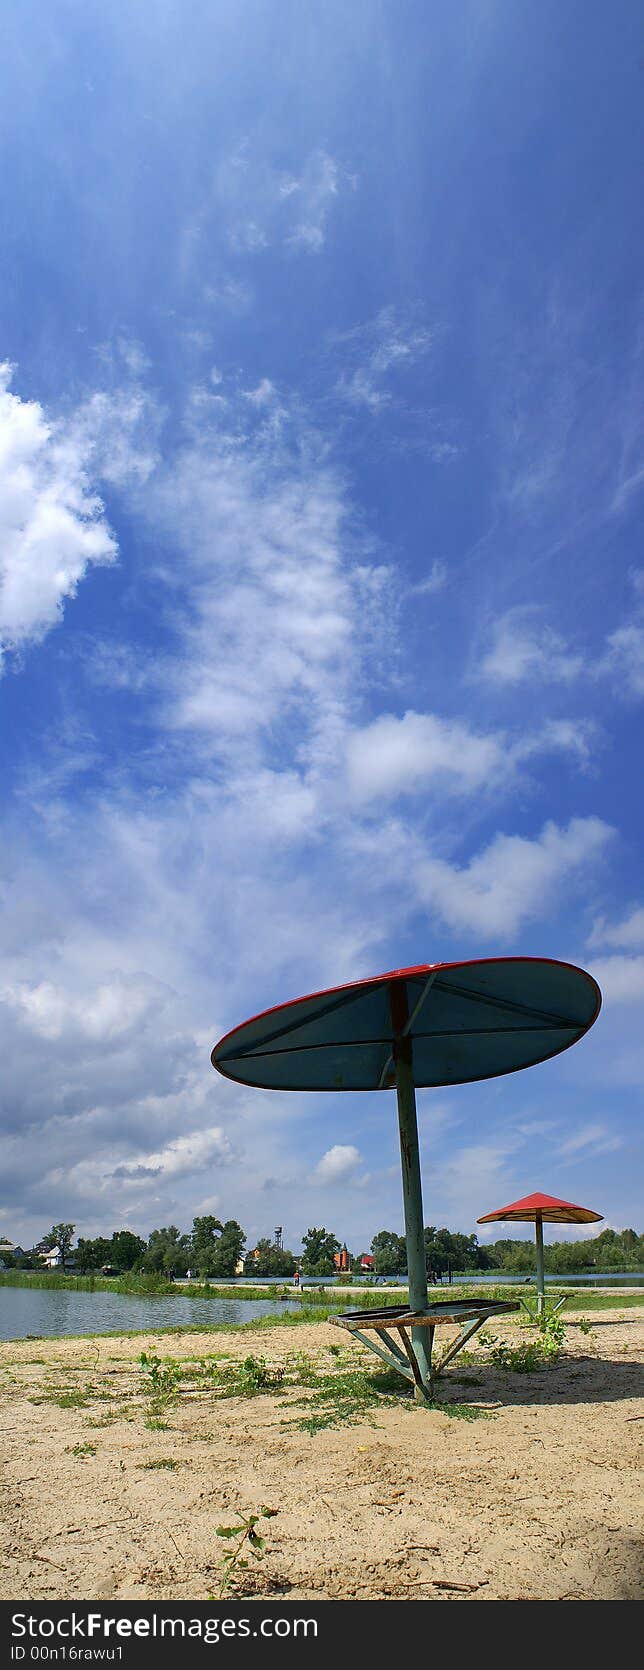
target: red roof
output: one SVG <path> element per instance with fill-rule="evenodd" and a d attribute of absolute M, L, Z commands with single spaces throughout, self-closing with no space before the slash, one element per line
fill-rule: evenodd
<path fill-rule="evenodd" d="M 603 1221 L 602 1215 L 590 1209 L 570 1203 L 540 1192 L 536 1192 L 506 1206 L 481 1217 L 476 1221 L 480 1224 L 497 1221 L 535 1222 L 538 1213 L 544 1222 L 561 1223 L 587 1223 L 595 1221 Z"/>

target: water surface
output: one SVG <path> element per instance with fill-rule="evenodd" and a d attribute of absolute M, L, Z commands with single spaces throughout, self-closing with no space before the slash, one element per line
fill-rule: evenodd
<path fill-rule="evenodd" d="M 102 1333 L 187 1325 L 201 1328 L 215 1322 L 233 1324 L 248 1322 L 263 1316 L 301 1308 L 298 1300 L 291 1301 L 190 1298 L 180 1293 L 168 1296 L 140 1296 L 101 1291 L 90 1292 L 69 1290 L 1 1286 L 0 1291 L 0 1339 L 17 1339 L 32 1336 L 66 1336 L 85 1333 Z"/>

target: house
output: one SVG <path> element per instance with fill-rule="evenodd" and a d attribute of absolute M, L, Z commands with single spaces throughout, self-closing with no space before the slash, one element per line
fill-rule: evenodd
<path fill-rule="evenodd" d="M 360 1270 L 366 1273 L 373 1273 L 374 1269 L 374 1256 L 370 1254 L 364 1253 L 359 1256 L 359 1266 Z"/>
<path fill-rule="evenodd" d="M 44 1252 L 40 1255 L 44 1264 L 48 1270 L 54 1270 L 60 1268 L 62 1263 L 62 1258 L 60 1249 L 57 1245 L 52 1248 Z"/>
<path fill-rule="evenodd" d="M 346 1245 L 344 1245 L 339 1252 L 334 1253 L 333 1258 L 334 1266 L 337 1271 L 341 1273 L 350 1271 L 351 1267 L 351 1257 L 348 1252 Z"/>

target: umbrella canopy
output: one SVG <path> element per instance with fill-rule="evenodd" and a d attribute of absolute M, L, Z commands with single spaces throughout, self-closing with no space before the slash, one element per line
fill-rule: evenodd
<path fill-rule="evenodd" d="M 213 1066 L 230 1079 L 260 1087 L 299 1090 L 376 1090 L 395 1086 L 394 1044 L 403 1037 L 412 1041 L 414 1084 L 418 1087 L 470 1082 L 516 1071 L 560 1053 L 581 1038 L 598 1016 L 602 997 L 592 976 L 573 965 L 548 959 L 509 957 L 453 963 L 437 963 L 390 971 L 375 977 L 309 995 L 272 1008 L 238 1026 L 215 1045 L 211 1057 Z"/>
<path fill-rule="evenodd" d="M 581 1224 L 599 1221 L 604 1221 L 602 1215 L 590 1209 L 570 1203 L 542 1193 L 534 1193 L 504 1207 L 485 1215 L 476 1221 L 480 1224 L 499 1221 L 522 1222 L 537 1222 L 538 1216 L 543 1223 L 574 1223 Z"/>

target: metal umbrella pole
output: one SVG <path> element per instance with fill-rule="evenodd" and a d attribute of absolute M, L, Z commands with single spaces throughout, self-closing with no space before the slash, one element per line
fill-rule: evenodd
<path fill-rule="evenodd" d="M 409 1310 L 417 1313 L 428 1309 L 428 1294 L 425 1254 L 422 1196 L 416 1103 L 412 1056 L 412 1040 L 408 1037 L 395 1041 L 393 1051 L 395 1068 L 402 1170 L 402 1178 L 409 1289 Z M 423 1386 L 428 1394 L 431 1390 L 433 1327 L 411 1327 L 411 1338 Z M 416 1385 L 415 1396 L 417 1401 L 423 1401 L 424 1392 Z"/>

